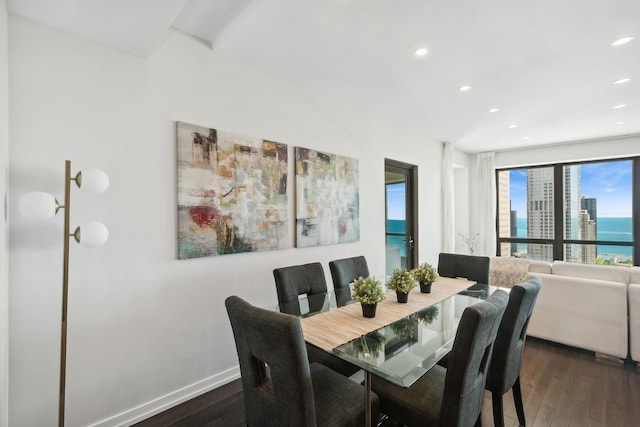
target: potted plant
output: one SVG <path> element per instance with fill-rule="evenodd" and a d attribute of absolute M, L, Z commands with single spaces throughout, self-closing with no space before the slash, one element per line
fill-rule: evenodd
<path fill-rule="evenodd" d="M 416 286 L 416 282 L 413 276 L 410 272 L 403 268 L 397 268 L 393 270 L 391 277 L 387 283 L 388 288 L 396 291 L 397 299 L 399 303 L 406 303 L 408 299 L 408 295 L 411 290 Z"/>
<path fill-rule="evenodd" d="M 423 293 L 430 293 L 431 289 L 431 284 L 436 281 L 439 276 L 435 268 L 430 264 L 425 262 L 417 267 L 411 271 L 411 273 L 415 279 L 419 282 L 421 291 Z"/>
<path fill-rule="evenodd" d="M 387 295 L 383 292 L 382 283 L 373 276 L 369 276 L 365 278 L 360 277 L 353 282 L 352 289 L 352 297 L 361 303 L 364 318 L 365 317 L 371 318 L 376 316 L 375 314 L 377 303 L 385 299 Z"/>

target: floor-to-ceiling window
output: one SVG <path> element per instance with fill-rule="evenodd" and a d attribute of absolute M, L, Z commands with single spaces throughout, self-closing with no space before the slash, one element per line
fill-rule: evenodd
<path fill-rule="evenodd" d="M 523 168 L 501 169 L 497 171 L 498 213 L 497 218 L 499 255 L 523 257 L 548 261 L 557 260 L 596 264 L 621 264 L 638 265 L 640 231 L 633 218 L 640 218 L 640 158 L 633 158 L 577 163 L 567 163 Z"/>

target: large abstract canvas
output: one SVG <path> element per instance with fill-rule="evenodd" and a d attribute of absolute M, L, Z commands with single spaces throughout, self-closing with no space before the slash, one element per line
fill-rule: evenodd
<path fill-rule="evenodd" d="M 359 184 L 358 163 L 357 159 L 296 147 L 295 149 L 296 165 L 296 247 L 305 247 L 359 241 Z"/>
<path fill-rule="evenodd" d="M 287 186 L 288 159 L 287 144 L 243 136 L 215 129 L 177 122 L 178 170 L 178 250 L 180 259 L 287 248 L 290 244 L 289 232 Z"/>

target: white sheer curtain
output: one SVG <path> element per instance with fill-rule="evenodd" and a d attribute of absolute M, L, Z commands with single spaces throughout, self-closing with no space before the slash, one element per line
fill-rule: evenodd
<path fill-rule="evenodd" d="M 496 252 L 496 193 L 495 170 L 495 152 L 481 153 L 477 155 L 476 160 L 478 179 L 478 192 L 477 196 L 478 206 L 478 229 L 480 242 L 478 255 L 495 256 Z"/>
<path fill-rule="evenodd" d="M 441 252 L 455 253 L 455 218 L 454 195 L 453 157 L 453 145 L 450 143 L 444 143 L 444 148 L 442 168 L 442 233 Z"/>

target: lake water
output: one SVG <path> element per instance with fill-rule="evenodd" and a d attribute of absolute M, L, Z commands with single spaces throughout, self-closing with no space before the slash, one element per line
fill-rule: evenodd
<path fill-rule="evenodd" d="M 402 236 L 387 236 L 387 244 L 390 244 L 399 248 L 401 253 L 401 257 L 406 257 L 406 250 L 405 235 Z M 394 232 L 405 233 L 406 228 L 405 220 L 387 220 L 387 232 Z"/>
<path fill-rule="evenodd" d="M 597 221 L 597 239 L 611 241 L 632 241 L 633 237 L 632 226 L 632 218 L 628 217 L 600 217 Z M 608 258 L 618 256 L 624 259 L 632 257 L 632 246 L 608 246 L 598 245 L 597 250 L 598 257 Z M 387 242 L 399 248 L 401 252 L 401 256 L 406 256 L 405 240 L 404 236 L 387 236 Z M 405 232 L 405 220 L 387 220 L 388 232 Z M 527 237 L 527 218 L 517 218 L 517 237 Z M 526 250 L 526 244 L 521 245 L 523 250 Z"/>
<path fill-rule="evenodd" d="M 599 217 L 596 222 L 597 228 L 597 240 L 620 241 L 633 241 L 633 236 L 632 226 L 633 228 L 632 218 L 628 217 Z M 624 259 L 632 257 L 632 246 L 609 246 L 597 245 L 597 253 L 599 257 L 607 257 L 619 256 Z M 517 218 L 517 237 L 527 237 L 527 218 Z"/>

